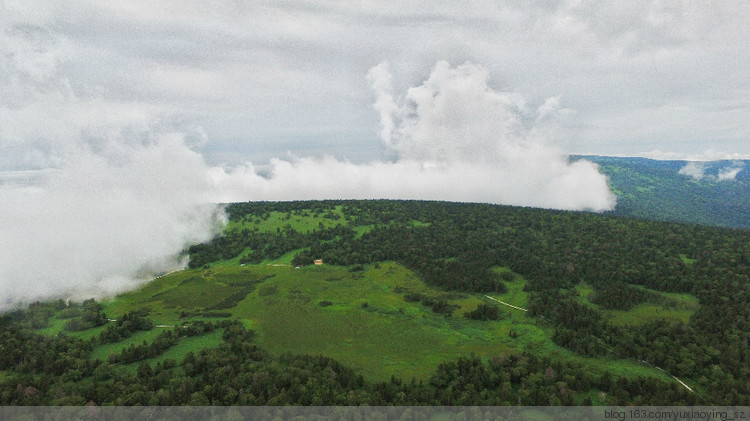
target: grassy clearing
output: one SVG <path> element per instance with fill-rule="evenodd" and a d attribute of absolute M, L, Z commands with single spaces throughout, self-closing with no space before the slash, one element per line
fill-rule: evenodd
<path fill-rule="evenodd" d="M 174 325 L 197 319 L 212 320 L 201 314 L 251 283 L 254 287 L 230 307 L 219 310 L 256 331 L 259 344 L 273 353 L 322 354 L 336 359 L 358 371 L 371 380 L 387 380 L 393 375 L 404 378 L 427 379 L 441 362 L 472 354 L 487 358 L 498 355 L 527 351 L 537 355 L 579 362 L 591 373 L 600 374 L 608 370 L 616 376 L 648 376 L 671 380 L 658 370 L 633 361 L 587 358 L 578 356 L 551 342 L 552 329 L 532 318 L 525 312 L 496 304 L 508 317 L 498 321 L 474 321 L 463 316 L 481 303 L 494 303 L 483 295 L 441 291 L 425 284 L 411 271 L 396 263 L 388 262 L 365 266 L 362 271 L 328 265 L 294 268 L 283 263 L 288 255 L 271 263 L 243 266 L 228 262 L 214 264 L 211 268 L 181 271 L 157 279 L 138 290 L 124 294 L 103 303 L 108 317 L 115 319 L 128 311 L 147 309 L 156 324 Z M 148 361 L 153 364 L 168 358 L 178 361 L 189 351 L 218 346 L 221 341 L 221 331 L 197 337 L 185 338 L 161 355 Z M 508 292 L 493 297 L 525 309 L 528 294 L 522 290 L 527 281 L 503 268 L 496 268 L 506 282 Z M 155 328 L 147 332 L 140 332 L 118 343 L 97 346 L 90 356 L 104 360 L 131 344 L 150 343 L 163 329 Z M 403 296 L 409 292 L 435 298 L 443 298 L 456 307 L 451 317 L 436 313 L 419 302 L 406 302 Z M 81 337 L 92 337 L 102 328 L 75 333 Z M 46 332 L 53 335 L 60 322 L 55 320 Z M 130 364 L 124 369 L 135 370 L 138 364 Z M 581 284 L 579 292 L 585 294 L 586 286 Z M 186 311 L 190 317 L 179 318 Z"/>
<path fill-rule="evenodd" d="M 266 259 L 261 263 L 273 265 L 276 264 L 287 265 L 291 265 L 294 257 L 305 249 L 301 248 L 302 249 L 296 249 L 286 253 L 276 259 L 270 260 Z"/>
<path fill-rule="evenodd" d="M 99 335 L 102 330 L 107 327 L 105 325 L 79 331 L 66 331 L 64 328 L 69 319 L 65 318 L 61 318 L 56 315 L 49 320 L 49 325 L 45 328 L 33 330 L 36 333 L 49 336 L 53 336 L 62 333 L 71 336 L 86 340 Z"/>
<path fill-rule="evenodd" d="M 690 318 L 699 307 L 698 299 L 690 294 L 672 293 L 657 291 L 637 285 L 631 285 L 633 287 L 659 295 L 665 299 L 665 303 L 642 303 L 626 311 L 605 309 L 590 301 L 589 297 L 594 291 L 591 286 L 582 283 L 576 286 L 581 302 L 602 312 L 612 324 L 620 326 L 640 326 L 656 320 L 661 320 L 672 323 L 676 322 L 689 323 Z"/>
<path fill-rule="evenodd" d="M 333 217 L 321 217 L 307 212 L 297 213 L 277 212 L 279 211 L 270 212 L 268 218 L 264 219 L 260 218 L 251 218 L 247 220 L 239 221 L 230 221 L 225 228 L 226 231 L 240 231 L 244 229 L 256 230 L 263 232 L 277 232 L 275 231 L 291 228 L 299 232 L 306 233 L 310 232 L 321 227 L 328 228 L 348 223 L 344 218 L 341 205 L 330 211 L 331 216 L 335 215 L 339 218 Z"/>
<path fill-rule="evenodd" d="M 144 362 L 148 363 L 152 366 L 167 359 L 171 359 L 179 363 L 189 351 L 197 355 L 201 349 L 212 348 L 218 347 L 222 341 L 223 329 L 217 329 L 217 330 L 198 336 L 183 338 L 175 345 L 171 347 L 158 356 L 129 364 L 121 365 L 124 369 L 130 372 L 136 372 L 139 365 Z"/>
<path fill-rule="evenodd" d="M 101 332 L 107 327 L 106 323 L 105 325 L 100 326 L 85 330 L 74 332 L 64 332 L 67 334 L 84 340 L 88 340 L 95 337 L 98 337 Z"/>
<path fill-rule="evenodd" d="M 103 361 L 107 361 L 110 354 L 117 354 L 131 345 L 139 345 L 145 342 L 149 344 L 164 330 L 160 328 L 154 328 L 148 331 L 139 331 L 127 338 L 115 343 L 98 345 L 92 351 L 90 355 L 92 359 L 99 359 Z"/>
<path fill-rule="evenodd" d="M 582 282 L 575 286 L 576 291 L 577 291 L 579 296 L 584 304 L 595 307 L 599 306 L 590 301 L 590 297 L 594 292 L 594 288 L 587 284 Z"/>
<path fill-rule="evenodd" d="M 645 303 L 638 305 L 627 311 L 621 311 L 611 310 L 607 312 L 610 322 L 615 325 L 624 325 L 637 326 L 642 325 L 654 320 L 663 320 L 667 322 L 675 322 L 688 323 L 695 309 L 666 309 L 656 304 Z"/>
<path fill-rule="evenodd" d="M 199 315 L 206 312 L 229 312 L 221 306 L 237 294 L 241 294 L 248 287 L 258 282 L 264 272 L 247 269 L 234 264 L 222 264 L 206 269 L 185 270 L 155 280 L 146 286 L 136 291 L 124 294 L 104 303 L 107 316 L 115 319 L 126 312 L 143 309 L 149 311 L 149 317 L 157 324 L 175 325 L 191 320 L 208 319 Z M 180 317 L 184 313 L 194 314 L 194 317 Z"/>
<path fill-rule="evenodd" d="M 356 272 L 330 266 L 311 266 L 299 269 L 259 265 L 252 268 L 260 275 L 272 273 L 277 275 L 265 281 L 231 312 L 257 331 L 259 342 L 272 353 L 280 354 L 285 352 L 323 354 L 340 360 L 365 374 L 369 379 L 386 380 L 392 375 L 426 378 L 441 361 L 472 353 L 488 355 L 510 351 L 507 347 L 497 341 L 487 329 L 478 328 L 481 324 L 461 318 L 462 311 L 475 308 L 481 300 L 469 295 L 457 296 L 455 301 L 461 306 L 455 316 L 447 318 L 418 303 L 405 303 L 402 291 L 410 291 L 432 296 L 443 294 L 426 286 L 413 273 L 394 263 L 384 263 Z M 329 302 L 328 306 L 321 306 L 320 302 Z"/>
<path fill-rule="evenodd" d="M 509 291 L 503 294 L 490 294 L 498 299 L 513 305 L 523 308 L 527 308 L 527 299 L 528 293 L 523 290 L 527 281 L 519 275 L 515 274 L 509 268 L 497 268 L 494 270 L 502 276 L 505 273 L 509 273 L 512 277 L 512 281 L 503 281 Z"/>
<path fill-rule="evenodd" d="M 376 225 L 363 225 L 361 226 L 357 226 L 353 228 L 355 232 L 355 239 L 357 239 L 361 238 L 364 234 L 368 233 L 374 229 Z"/>
<path fill-rule="evenodd" d="M 684 263 L 687 265 L 691 265 L 698 261 L 696 260 L 698 259 L 693 259 L 684 254 L 680 254 L 679 256 L 683 263 Z"/>
<path fill-rule="evenodd" d="M 54 317 L 49 320 L 49 325 L 45 328 L 33 330 L 37 333 L 50 336 L 55 335 L 64 331 L 64 327 L 68 319 L 63 319 Z M 70 332 L 64 332 L 66 333 L 72 333 Z"/>

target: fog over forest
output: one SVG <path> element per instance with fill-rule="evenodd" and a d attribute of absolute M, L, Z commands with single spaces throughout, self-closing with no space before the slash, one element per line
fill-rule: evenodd
<path fill-rule="evenodd" d="M 219 233 L 225 218 L 219 203 L 254 200 L 346 199 L 386 198 L 483 202 L 571 210 L 606 211 L 617 203 L 597 165 L 567 158 L 573 152 L 665 154 L 674 151 L 728 157 L 747 152 L 746 43 L 717 43 L 746 38 L 748 7 L 742 1 L 703 9 L 692 6 L 617 10 L 584 4 L 516 11 L 513 5 L 482 5 L 476 12 L 447 6 L 426 12 L 405 5 L 394 11 L 379 4 L 364 4 L 362 9 L 311 3 L 307 6 L 170 4 L 156 7 L 138 3 L 98 2 L 67 7 L 27 2 L 0 4 L 0 247 L 0 310 L 40 299 L 100 297 L 136 287 L 154 275 L 184 266 L 180 252 Z M 673 71 L 698 58 L 717 65 L 704 89 L 684 97 L 703 69 L 690 66 L 675 80 Z M 519 28 L 531 28 L 526 41 L 517 36 Z M 697 137 L 718 139 L 706 147 Z M 636 139 L 629 146 L 623 131 Z M 724 64 L 727 51 L 736 59 Z M 621 23 L 602 28 L 597 22 Z"/>

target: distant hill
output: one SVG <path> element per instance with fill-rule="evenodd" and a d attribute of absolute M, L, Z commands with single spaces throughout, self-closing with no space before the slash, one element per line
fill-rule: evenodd
<path fill-rule="evenodd" d="M 671 161 L 663 161 L 640 158 L 586 156 L 575 159 L 583 158 L 597 163 L 601 166 L 601 172 L 610 177 L 610 185 L 618 200 L 615 210 L 610 214 L 657 220 L 737 228 L 750 228 L 750 160 L 726 160 L 709 162 Z"/>

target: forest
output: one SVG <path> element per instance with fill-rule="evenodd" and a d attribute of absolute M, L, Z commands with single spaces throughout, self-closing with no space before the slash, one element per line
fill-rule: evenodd
<path fill-rule="evenodd" d="M 207 243 L 189 247 L 190 271 L 209 270 L 219 262 L 234 258 L 243 265 L 256 265 L 293 252 L 292 265 L 305 268 L 320 258 L 327 265 L 349 267 L 352 273 L 388 261 L 398 262 L 448 299 L 402 290 L 403 299 L 449 317 L 456 310 L 450 294 L 497 294 L 506 292 L 515 275 L 524 277 L 528 316 L 551 333 L 553 343 L 582 358 L 635 360 L 690 382 L 696 390 L 653 378 L 627 378 L 608 372 L 593 375 L 572 359 L 537 356 L 533 350 L 499 353 L 489 358 L 469 355 L 442 362 L 426 380 L 393 377 L 388 381 L 372 381 L 334 359 L 322 355 L 272 354 L 259 345 L 254 331 L 228 316 L 219 321 L 195 320 L 164 330 L 150 343 L 134 344 L 104 359 L 91 359 L 91 351 L 97 344 L 115 342 L 138 332 L 155 329 L 147 311 L 127 313 L 108 323 L 96 301 L 40 303 L 0 317 L 0 403 L 4 405 L 286 405 L 592 405 L 591 392 L 603 393 L 601 403 L 623 405 L 750 405 L 750 231 L 654 221 L 604 215 L 481 204 L 378 200 L 366 201 L 256 202 L 228 204 L 226 209 L 230 222 L 222 235 Z M 696 296 L 699 306 L 686 323 L 655 319 L 639 325 L 616 324 L 604 313 L 627 311 L 646 304 L 674 306 L 669 294 Z M 146 360 L 165 351 L 181 338 L 221 331 L 221 345 L 150 364 Z M 53 313 L 71 316 L 66 332 L 106 323 L 98 335 L 84 340 L 67 334 L 43 335 L 32 330 L 45 325 Z M 484 303 L 463 315 L 477 324 L 507 318 L 505 310 Z M 253 283 L 222 301 L 223 305 L 204 307 L 216 316 L 243 300 L 255 287 Z M 275 213 L 287 214 L 290 221 L 271 230 L 257 230 L 257 224 Z M 293 214 L 320 222 L 307 229 L 292 226 Z M 275 293 L 270 286 L 255 292 L 258 296 Z M 136 370 L 117 370 L 125 363 L 138 365 Z M 582 285 L 591 291 L 585 300 L 580 297 Z M 334 308 L 333 301 L 320 301 L 319 307 Z"/>
<path fill-rule="evenodd" d="M 617 197 L 617 207 L 608 213 L 615 215 L 716 226 L 750 229 L 750 173 L 746 170 L 741 170 L 731 178 L 722 179 L 720 175 L 722 170 L 747 168 L 748 160 L 729 160 L 708 162 L 668 161 L 637 158 L 594 156 L 574 157 L 574 159 L 582 158 L 599 164 L 601 172 L 608 176 L 610 186 Z M 700 179 L 680 172 L 689 164 L 695 165 L 704 173 Z"/>

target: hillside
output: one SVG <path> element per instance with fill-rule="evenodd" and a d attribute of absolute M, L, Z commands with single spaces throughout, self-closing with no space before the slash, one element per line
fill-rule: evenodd
<path fill-rule="evenodd" d="M 100 303 L 42 303 L 0 319 L 0 396 L 3 404 L 245 404 L 357 405 L 361 404 L 502 405 L 651 404 L 655 405 L 750 404 L 747 379 L 750 374 L 750 235 L 747 231 L 648 221 L 591 214 L 476 204 L 406 201 L 324 201 L 318 202 L 242 203 L 227 205 L 230 221 L 221 237 L 189 248 L 190 268 L 158 278 L 137 290 Z"/>
<path fill-rule="evenodd" d="M 618 200 L 617 205 L 612 214 L 657 220 L 739 228 L 750 228 L 750 172 L 746 169 L 750 161 L 716 161 L 712 162 L 662 161 L 640 158 L 627 158 L 592 156 L 586 156 L 585 159 L 598 163 L 601 171 L 609 177 L 610 185 Z"/>

